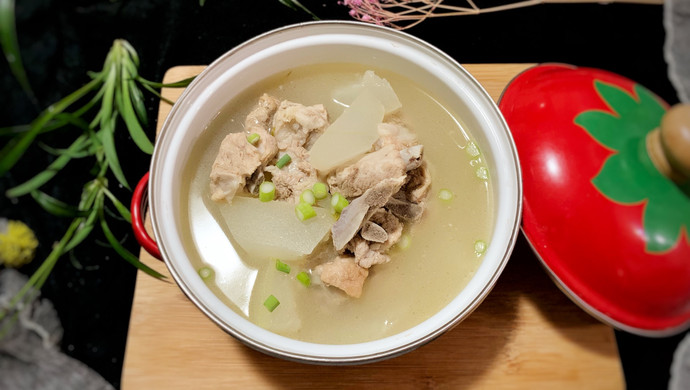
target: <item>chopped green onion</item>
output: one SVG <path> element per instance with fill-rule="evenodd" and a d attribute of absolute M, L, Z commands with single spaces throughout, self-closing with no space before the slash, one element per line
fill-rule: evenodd
<path fill-rule="evenodd" d="M 469 156 L 471 157 L 475 157 L 479 156 L 480 152 L 477 146 L 474 142 L 469 142 L 466 147 L 466 151 Z"/>
<path fill-rule="evenodd" d="M 295 211 L 298 218 L 302 221 L 304 221 L 315 216 L 316 216 L 316 212 L 310 204 L 304 202 L 300 202 L 296 207 L 295 205 Z"/>
<path fill-rule="evenodd" d="M 308 273 L 304 271 L 303 271 L 299 273 L 298 273 L 296 277 L 298 281 L 304 285 L 304 286 L 309 287 L 311 283 L 310 277 Z"/>
<path fill-rule="evenodd" d="M 198 270 L 198 273 L 203 280 L 207 280 L 211 278 L 213 274 L 213 270 L 209 267 L 203 267 Z"/>
<path fill-rule="evenodd" d="M 284 263 L 278 259 L 276 259 L 276 269 L 279 271 L 290 274 L 291 268 L 289 264 Z"/>
<path fill-rule="evenodd" d="M 452 198 L 453 200 L 454 195 L 450 190 L 446 189 L 441 189 L 438 194 L 438 196 L 441 200 L 446 201 L 450 201 Z"/>
<path fill-rule="evenodd" d="M 482 255 L 486 251 L 487 247 L 487 243 L 485 241 L 481 240 L 477 240 L 476 242 L 475 240 L 474 247 L 475 253 L 478 257 Z"/>
<path fill-rule="evenodd" d="M 311 205 L 314 205 L 316 201 L 315 193 L 311 190 L 307 189 L 305 190 L 304 190 L 300 196 L 300 201 Z"/>
<path fill-rule="evenodd" d="M 273 295 L 271 295 L 264 301 L 263 305 L 272 313 L 275 309 L 280 303 L 278 299 Z"/>
<path fill-rule="evenodd" d="M 481 166 L 476 169 L 476 176 L 481 179 L 484 180 L 488 180 L 488 169 L 485 167 Z"/>
<path fill-rule="evenodd" d="M 263 181 L 259 188 L 259 197 L 260 201 L 265 202 L 272 201 L 275 197 L 275 186 L 272 182 L 268 181 Z"/>
<path fill-rule="evenodd" d="M 277 168 L 281 168 L 288 164 L 291 160 L 291 159 L 290 155 L 286 153 L 279 159 L 275 165 Z"/>
<path fill-rule="evenodd" d="M 315 198 L 320 200 L 326 198 L 328 194 L 328 187 L 325 183 L 319 182 L 318 182 L 313 185 L 313 193 L 315 197 Z"/>
<path fill-rule="evenodd" d="M 343 209 L 349 205 L 349 203 L 346 198 L 339 193 L 334 193 L 331 199 L 331 204 L 335 212 L 338 213 L 342 212 Z"/>
<path fill-rule="evenodd" d="M 255 145 L 257 144 L 260 139 L 260 135 L 257 133 L 252 133 L 247 136 L 247 140 L 250 144 Z"/>

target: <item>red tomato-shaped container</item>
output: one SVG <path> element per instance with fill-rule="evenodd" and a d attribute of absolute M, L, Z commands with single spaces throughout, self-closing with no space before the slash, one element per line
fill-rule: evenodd
<path fill-rule="evenodd" d="M 562 65 L 539 65 L 520 74 L 506 88 L 499 105 L 512 131 L 520 157 L 524 186 L 523 232 L 556 283 L 575 302 L 598 319 L 622 330 L 645 336 L 665 336 L 677 333 L 690 327 L 690 185 L 671 180 L 659 172 L 648 152 L 650 135 L 660 124 L 668 105 L 644 87 L 626 78 L 606 71 Z"/>

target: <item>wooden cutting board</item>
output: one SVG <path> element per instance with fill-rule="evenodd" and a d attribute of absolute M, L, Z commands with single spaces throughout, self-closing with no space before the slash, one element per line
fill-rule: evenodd
<path fill-rule="evenodd" d="M 469 318 L 433 342 L 400 357 L 369 365 L 336 367 L 300 364 L 270 357 L 246 347 L 224 332 L 206 317 L 185 297 L 173 280 L 161 282 L 139 272 L 137 278 L 123 369 L 122 390 L 150 389 L 301 388 L 382 388 L 407 389 L 433 388 L 486 389 L 623 389 L 624 382 L 613 330 L 592 318 L 569 300 L 551 281 L 521 235 L 507 267 L 491 293 Z M 496 100 L 510 79 L 531 64 L 465 65 Z M 172 82 L 198 74 L 204 68 L 199 66 L 183 66 L 169 69 L 164 82 Z M 141 260 L 169 277 L 166 267 L 142 250 Z M 158 123 L 159 127 L 171 109 L 170 105 L 161 102 Z M 163 89 L 163 95 L 173 101 L 179 97 L 181 89 Z"/>

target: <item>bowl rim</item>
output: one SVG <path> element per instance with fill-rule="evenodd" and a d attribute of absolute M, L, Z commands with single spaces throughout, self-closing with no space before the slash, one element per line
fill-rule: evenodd
<path fill-rule="evenodd" d="M 403 32 L 384 27 L 353 21 L 316 21 L 290 25 L 271 30 L 246 41 L 229 50 L 212 62 L 183 92 L 164 121 L 152 156 L 150 169 L 151 175 L 148 191 L 153 231 L 160 248 L 165 263 L 176 283 L 183 292 L 204 314 L 225 331 L 246 345 L 270 355 L 296 361 L 323 364 L 357 364 L 377 361 L 400 355 L 431 341 L 462 321 L 474 311 L 490 292 L 507 264 L 517 239 L 522 211 L 522 177 L 516 146 L 506 122 L 496 104 L 480 83 L 453 58 L 429 43 Z M 229 324 L 196 295 L 195 290 L 171 259 L 172 255 L 164 244 L 166 238 L 154 199 L 159 184 L 156 176 L 165 152 L 158 144 L 174 131 L 175 118 L 186 115 L 187 101 L 194 98 L 207 80 L 215 76 L 224 62 L 268 38 L 287 32 L 305 30 L 315 33 L 320 28 L 352 29 L 383 37 L 393 37 L 406 42 L 417 50 L 430 52 L 471 83 L 471 87 L 485 106 L 499 126 L 495 129 L 505 142 L 503 146 L 509 149 L 509 156 L 499 156 L 512 163 L 510 180 L 516 187 L 510 189 L 512 200 L 509 212 L 511 219 L 509 226 L 510 233 L 500 247 L 500 254 L 489 278 L 484 281 L 481 289 L 473 294 L 471 301 L 446 322 L 435 325 L 421 337 L 409 337 L 410 330 L 418 328 L 430 319 L 396 335 L 368 342 L 353 344 L 320 344 L 298 341 L 297 346 L 313 347 L 320 346 L 347 352 L 334 355 L 317 355 L 286 350 L 280 346 L 287 340 L 296 341 L 260 328 L 256 331 L 262 338 L 250 337 Z M 365 345 L 376 344 L 393 337 L 410 340 L 385 350 L 373 348 L 362 354 L 352 353 Z M 278 346 L 265 342 L 265 332 L 275 336 L 268 339 L 281 342 Z M 439 312 L 445 310 L 460 297 L 461 292 Z M 494 235 L 498 226 L 494 226 Z"/>

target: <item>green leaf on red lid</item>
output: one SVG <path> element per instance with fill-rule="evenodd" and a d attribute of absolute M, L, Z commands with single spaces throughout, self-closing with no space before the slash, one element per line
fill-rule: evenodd
<path fill-rule="evenodd" d="M 591 110 L 580 113 L 575 119 L 575 123 L 582 126 L 595 140 L 615 152 L 604 161 L 601 171 L 592 180 L 593 185 L 605 196 L 614 202 L 629 205 L 644 203 L 643 223 L 647 251 L 656 253 L 669 250 L 677 244 L 683 229 L 687 231 L 690 227 L 690 197 L 679 187 L 660 173 L 654 166 L 647 153 L 645 140 L 648 133 L 658 127 L 665 110 L 664 105 L 648 90 L 638 84 L 634 86 L 632 95 L 619 87 L 596 80 L 594 84 L 595 89 L 611 111 Z"/>

